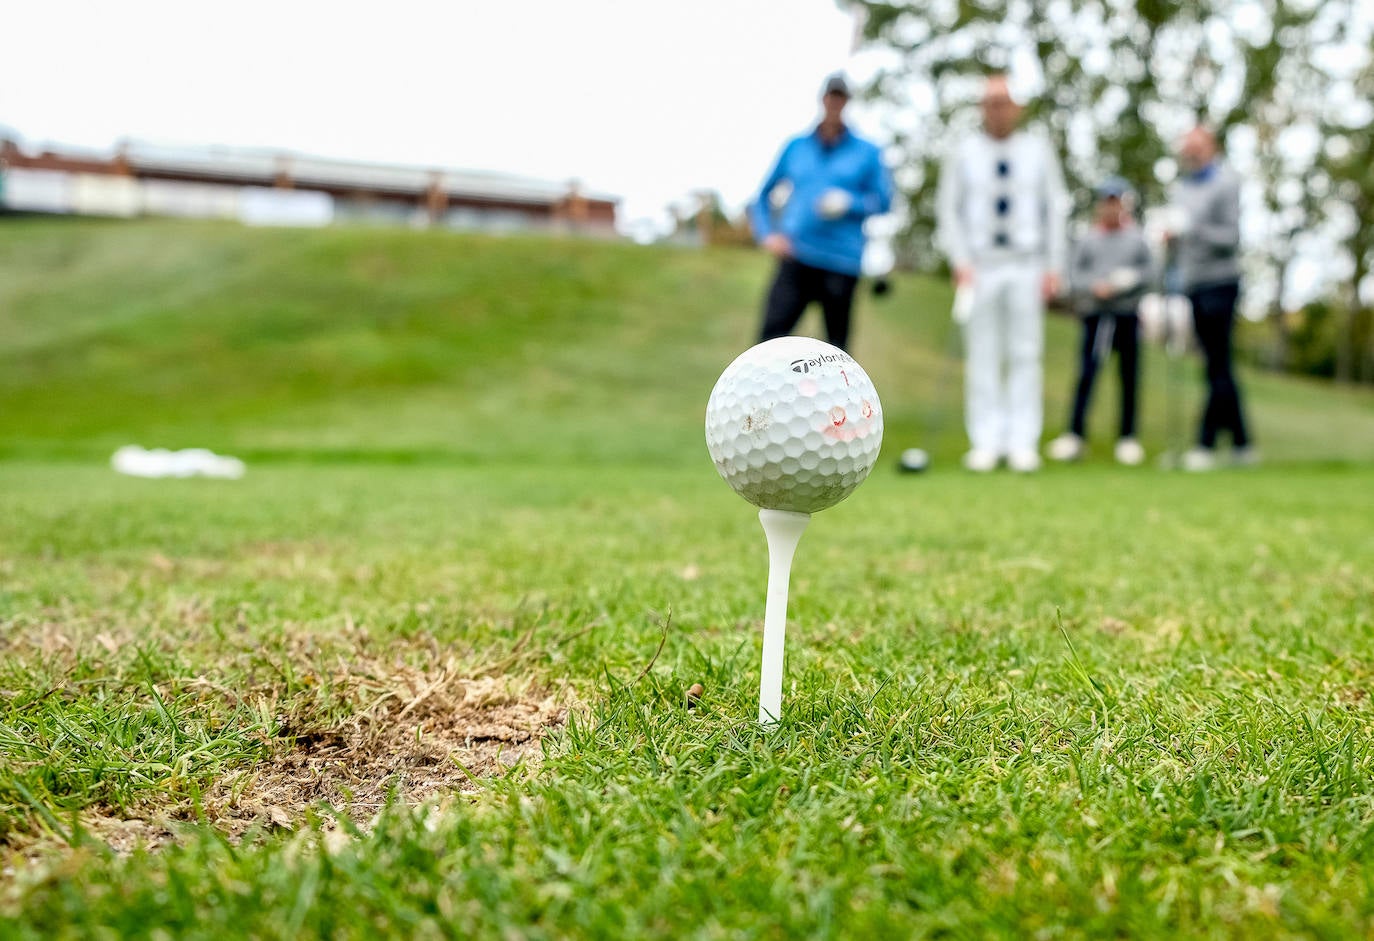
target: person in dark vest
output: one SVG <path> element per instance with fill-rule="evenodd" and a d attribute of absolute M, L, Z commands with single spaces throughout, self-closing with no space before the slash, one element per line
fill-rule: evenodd
<path fill-rule="evenodd" d="M 1068 206 L 1058 158 L 1045 133 L 1019 128 L 1024 103 L 1013 94 L 1005 73 L 987 77 L 980 103 L 982 127 L 957 141 L 942 164 L 937 197 L 939 240 L 952 269 L 956 286 L 955 318 L 962 324 L 965 342 L 965 420 L 971 447 L 962 460 L 967 469 L 980 473 L 994 470 L 1003 460 L 1013 472 L 1030 473 L 1040 469 L 1040 439 L 1043 423 L 1044 304 L 1059 293 L 1065 262 Z"/>

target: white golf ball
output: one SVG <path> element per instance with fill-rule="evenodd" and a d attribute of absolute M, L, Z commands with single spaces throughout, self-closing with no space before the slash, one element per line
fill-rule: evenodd
<path fill-rule="evenodd" d="M 919 448 L 911 448 L 903 451 L 900 457 L 900 465 L 903 470 L 910 472 L 923 472 L 929 468 L 930 460 L 927 450 Z"/>
<path fill-rule="evenodd" d="M 880 402 L 870 377 L 848 353 L 814 338 L 784 337 L 758 344 L 737 357 L 725 370 L 714 387 L 707 406 L 705 428 L 708 449 L 719 473 L 743 498 L 762 508 L 810 513 L 832 506 L 844 499 L 867 477 L 879 456 L 884 422 Z"/>

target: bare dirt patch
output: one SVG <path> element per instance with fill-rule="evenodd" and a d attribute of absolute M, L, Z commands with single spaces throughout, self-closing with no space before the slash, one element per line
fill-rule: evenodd
<path fill-rule="evenodd" d="M 81 814 L 73 839 L 77 844 L 93 840 L 124 856 L 140 847 L 152 851 L 180 840 L 189 825 L 204 822 L 236 840 L 253 827 L 294 829 L 325 804 L 366 830 L 387 802 L 413 806 L 480 789 L 484 779 L 539 766 L 543 737 L 566 722 L 573 696 L 506 675 L 473 675 L 452 660 L 428 670 L 377 661 L 356 660 L 339 666 L 329 678 L 331 719 L 297 703 L 280 719 L 282 727 L 266 758 L 251 767 L 230 771 L 217 779 L 196 805 L 183 796 L 152 797 L 122 811 L 93 806 Z M 45 830 L 12 840 L 0 858 L 0 883 L 71 845 L 66 835 Z M 269 686 L 233 692 L 201 678 L 207 694 L 242 699 L 271 698 Z M 326 830 L 338 829 L 326 820 Z"/>
<path fill-rule="evenodd" d="M 219 780 L 201 806 L 205 816 L 233 833 L 255 823 L 291 827 L 311 808 L 326 803 L 364 825 L 391 800 L 411 805 L 457 792 L 476 791 L 482 779 L 539 763 L 543 735 L 567 721 L 567 698 L 510 677 L 467 677 L 451 663 L 434 671 L 400 670 L 377 680 L 375 672 L 359 679 L 358 696 L 372 695 L 364 707 L 331 727 L 284 728 L 282 746 L 266 763 Z"/>

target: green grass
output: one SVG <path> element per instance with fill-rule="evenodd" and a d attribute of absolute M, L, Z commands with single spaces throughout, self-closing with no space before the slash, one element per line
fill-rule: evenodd
<path fill-rule="evenodd" d="M 956 388 L 936 389 L 949 300 L 945 286 L 905 279 L 890 302 L 862 306 L 857 352 L 883 393 L 889 438 L 883 465 L 851 500 L 817 517 L 802 540 L 793 573 L 784 723 L 770 732 L 754 725 L 766 555 L 755 514 L 717 479 L 701 444 L 701 411 L 714 376 L 750 335 L 766 268 L 754 255 L 375 231 L 272 232 L 183 224 L 6 223 L 0 236 L 0 710 L 0 937 L 343 937 L 1355 937 L 1374 933 L 1374 530 L 1374 399 L 1259 374 L 1245 377 L 1267 466 L 1203 477 L 1119 470 L 1100 460 L 1027 478 L 957 473 L 958 419 L 944 414 L 934 473 L 911 479 L 890 469 L 896 448 L 922 439 L 930 407 L 957 410 Z M 396 708 L 444 664 L 572 705 L 540 747 L 475 785 L 448 763 L 454 786 L 417 808 L 407 797 L 443 767 L 411 763 L 380 782 L 396 800 L 379 818 L 303 801 L 281 816 L 232 814 L 226 790 L 245 794 L 337 731 L 360 728 L 387 746 L 443 736 L 443 709 Z M 115 477 L 102 462 L 126 442 L 225 449 L 252 459 L 245 480 L 149 482 Z M 1050 426 L 1068 388 L 1069 325 L 1051 324 Z M 133 820 L 176 839 L 144 850 L 115 838 Z M 1162 410 L 1146 410 L 1148 443 L 1163 443 Z"/>
<path fill-rule="evenodd" d="M 724 364 L 751 341 L 768 270 L 753 253 L 674 251 L 633 246 L 371 230 L 269 231 L 189 223 L 60 222 L 6 223 L 0 236 L 0 456 L 103 461 L 119 445 L 208 446 L 258 460 L 482 462 L 515 460 L 676 464 L 700 459 L 699 442 L 683 429 L 700 421 L 706 392 Z M 949 368 L 949 289 L 922 279 L 903 279 L 889 302 L 860 302 L 854 350 L 883 393 L 891 446 L 920 440 L 948 459 L 960 453 L 958 370 Z M 1256 373 L 1245 377 L 1259 443 L 1270 460 L 1374 461 L 1374 395 Z M 1065 421 L 1074 346 L 1073 324 L 1055 317 L 1048 335 L 1047 426 L 1056 433 Z M 1155 451 L 1165 445 L 1164 360 L 1148 355 L 1142 437 Z M 1111 430 L 1116 378 L 1107 376 L 1094 417 L 1104 446 Z M 1196 410 L 1197 367 L 1180 369 L 1189 414 Z"/>

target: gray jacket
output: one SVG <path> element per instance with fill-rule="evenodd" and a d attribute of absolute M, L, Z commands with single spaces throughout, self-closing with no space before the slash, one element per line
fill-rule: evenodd
<path fill-rule="evenodd" d="M 1153 263 L 1149 248 L 1141 231 L 1132 224 L 1113 230 L 1094 228 L 1078 240 L 1074 248 L 1069 273 L 1069 289 L 1074 309 L 1081 315 L 1097 313 L 1135 314 L 1140 299 L 1150 284 Z M 1110 282 L 1114 292 L 1105 299 L 1096 297 L 1092 291 L 1093 285 L 1103 281 Z"/>
<path fill-rule="evenodd" d="M 1239 183 L 1233 172 L 1223 162 L 1215 161 L 1202 177 L 1182 177 L 1171 187 L 1171 201 L 1181 210 L 1187 221 L 1175 244 L 1175 255 L 1184 291 L 1191 291 L 1202 287 L 1238 282 L 1240 275 L 1239 253 L 1240 235 L 1239 218 L 1240 210 Z"/>

